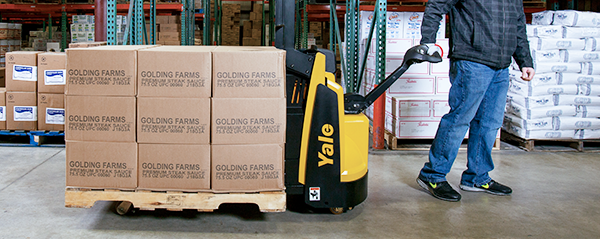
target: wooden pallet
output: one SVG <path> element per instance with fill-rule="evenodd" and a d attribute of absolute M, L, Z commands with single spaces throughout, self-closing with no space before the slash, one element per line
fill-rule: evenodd
<path fill-rule="evenodd" d="M 562 152 L 568 151 L 587 152 L 595 152 L 600 151 L 600 139 L 591 139 L 587 140 L 575 139 L 524 139 L 503 130 L 502 129 L 501 137 L 502 141 L 513 144 L 527 151 L 539 151 Z"/>
<path fill-rule="evenodd" d="M 219 208 L 221 204 L 231 203 L 242 204 L 256 204 L 259 208 L 261 212 L 284 212 L 286 209 L 286 193 L 282 191 L 251 193 L 222 193 L 200 192 L 161 192 L 138 190 L 132 190 L 90 189 L 67 187 L 65 191 L 65 206 L 75 208 L 91 208 L 96 201 L 121 201 L 131 203 L 133 207 L 142 210 L 146 210 L 165 209 L 171 211 L 181 211 L 184 209 L 190 209 L 197 210 L 201 212 L 211 212 Z"/>
<path fill-rule="evenodd" d="M 0 130 L 0 146 L 7 146 L 30 147 L 65 147 L 64 135 L 64 131 L 35 131 L 13 130 Z"/>
<path fill-rule="evenodd" d="M 408 139 L 404 139 L 395 137 L 392 133 L 386 131 L 384 136 L 386 141 L 388 145 L 391 150 L 429 150 L 434 139 L 413 139 L 415 138 Z M 500 150 L 500 145 L 501 141 L 498 137 L 495 142 L 492 150 Z M 464 139 L 461 145 L 460 150 L 466 150 L 467 148 L 468 139 Z"/>

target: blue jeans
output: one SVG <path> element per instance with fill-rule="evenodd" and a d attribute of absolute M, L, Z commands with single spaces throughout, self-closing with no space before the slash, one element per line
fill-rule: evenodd
<path fill-rule="evenodd" d="M 502 125 L 505 108 L 507 92 L 509 84 L 508 69 L 494 69 L 482 64 L 463 60 L 452 60 L 450 70 L 450 80 L 452 85 L 449 94 L 450 112 L 443 116 L 429 152 L 429 162 L 425 163 L 420 173 L 420 178 L 433 183 L 438 183 L 446 180 L 446 176 L 449 172 L 454 162 L 461 144 L 467 131 L 469 132 L 467 155 L 467 169 L 462 173 L 461 184 L 468 186 L 487 184 L 491 179 L 487 173 L 494 169 L 491 154 L 498 130 Z"/>

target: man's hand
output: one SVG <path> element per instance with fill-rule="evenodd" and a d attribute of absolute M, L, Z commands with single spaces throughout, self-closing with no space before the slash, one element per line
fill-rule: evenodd
<path fill-rule="evenodd" d="M 523 81 L 528 81 L 532 80 L 535 74 L 535 70 L 533 68 L 529 67 L 523 67 L 521 71 L 522 71 L 522 74 L 521 79 L 525 80 Z"/>
<path fill-rule="evenodd" d="M 428 51 L 427 54 L 431 56 L 436 52 L 441 56 L 439 57 L 443 57 L 443 52 L 440 46 L 434 43 L 426 43 L 428 44 L 424 44 L 428 47 Z"/>

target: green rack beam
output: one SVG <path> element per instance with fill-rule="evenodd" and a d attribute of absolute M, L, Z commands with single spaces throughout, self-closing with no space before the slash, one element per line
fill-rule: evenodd
<path fill-rule="evenodd" d="M 117 45 L 116 26 L 116 0 L 107 0 L 107 44 L 110 45 Z"/>

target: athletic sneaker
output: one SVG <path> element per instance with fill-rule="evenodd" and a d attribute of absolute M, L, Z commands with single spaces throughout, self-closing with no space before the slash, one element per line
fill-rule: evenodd
<path fill-rule="evenodd" d="M 447 201 L 451 201 L 453 202 L 460 201 L 461 197 L 461 195 L 451 187 L 451 185 L 446 181 L 435 183 L 428 182 L 419 178 L 417 178 L 417 183 L 423 188 L 429 192 L 436 198 Z"/>
<path fill-rule="evenodd" d="M 509 195 L 512 193 L 512 189 L 509 187 L 501 184 L 493 180 L 491 180 L 491 181 L 485 184 L 481 185 L 467 186 L 462 184 L 461 183 L 460 188 L 465 191 L 478 192 L 484 192 L 489 193 L 495 195 Z"/>

